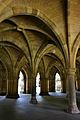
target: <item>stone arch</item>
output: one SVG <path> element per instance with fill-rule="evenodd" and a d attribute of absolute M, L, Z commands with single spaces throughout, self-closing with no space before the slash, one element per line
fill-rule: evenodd
<path fill-rule="evenodd" d="M 0 55 L 1 56 L 0 59 L 5 65 L 7 70 L 8 70 L 8 78 L 11 78 L 10 72 L 12 72 L 12 63 L 9 55 L 5 48 L 3 48 L 5 47 L 1 48 Z M 13 77 L 13 76 L 12 75 L 12 77 Z"/>
<path fill-rule="evenodd" d="M 50 66 L 50 67 L 47 72 L 47 77 L 49 75 L 52 68 L 55 67 L 59 72 L 59 73 L 63 72 L 63 67 L 61 65 L 60 66 L 58 62 L 54 63 Z"/>
<path fill-rule="evenodd" d="M 23 92 L 24 93 L 26 94 L 26 73 L 24 69 L 23 68 L 19 71 L 18 76 L 19 78 L 19 75 L 21 78 L 22 76 L 21 77 L 20 75 L 20 71 L 21 72 L 23 76 Z M 20 80 L 22 79 L 18 78 L 18 87 L 19 87 L 19 82 L 22 82 L 20 81 L 19 80 Z M 18 90 L 18 92 L 19 92 L 19 91 Z"/>
<path fill-rule="evenodd" d="M 17 6 L 13 6 L 15 7 L 10 7 L 9 9 L 5 11 L 4 9 L 3 12 L 1 15 L 1 20 L 0 18 L 1 22 L 0 20 L 1 23 L 2 21 L 13 16 L 22 15 L 31 15 L 36 17 L 40 19 L 49 26 L 49 27 L 53 32 L 59 41 L 60 44 L 62 48 L 63 53 L 65 60 L 66 65 L 67 65 L 68 57 L 67 46 L 65 42 L 64 41 L 64 37 L 63 36 L 58 29 L 55 24 L 46 17 L 40 10 L 36 10 L 36 9 L 30 7 L 18 6 L 18 9 Z M 8 14 L 6 14 L 7 11 Z"/>
<path fill-rule="evenodd" d="M 55 80 L 55 76 L 57 72 L 60 76 L 61 80 L 59 81 L 61 81 L 61 85 L 62 89 L 61 92 L 65 91 L 64 88 L 66 89 L 64 85 L 63 87 L 63 82 L 64 82 L 62 78 L 63 71 L 61 70 L 61 66 L 60 68 L 57 64 L 54 64 L 49 71 L 49 81 L 50 83 L 49 88 L 51 86 L 53 87 L 49 89 L 52 89 L 53 88 L 54 93 L 55 91 L 55 83 L 56 85 Z"/>
<path fill-rule="evenodd" d="M 45 55 L 53 53 L 51 54 L 55 55 L 58 59 L 59 57 L 59 59 L 62 63 L 64 67 L 65 65 L 64 60 L 61 59 L 61 56 L 63 58 L 61 51 L 56 47 L 52 47 L 54 46 L 51 44 L 47 44 L 49 45 L 46 45 L 45 49 L 44 47 L 40 54 L 37 54 L 37 60 L 35 59 L 36 64 L 37 62 L 36 67 L 36 71 L 38 67 L 38 63 L 39 65 L 41 58 Z M 54 51 L 55 48 L 57 52 Z M 57 55 L 57 53 L 58 53 L 58 54 Z"/>
<path fill-rule="evenodd" d="M 27 89 L 25 90 L 27 93 L 31 93 L 29 89 L 30 88 L 31 89 L 32 82 L 30 81 L 31 73 L 31 68 L 28 64 L 28 62 L 25 56 L 24 56 L 19 60 L 21 61 L 17 62 L 16 67 L 17 81 L 18 82 L 19 73 L 20 71 L 24 71 L 25 75 L 25 79 L 28 81 L 26 81 L 27 83 Z"/>
<path fill-rule="evenodd" d="M 0 60 L 3 64 L 6 70 L 7 79 L 6 77 L 7 83 L 6 82 L 7 86 L 7 89 L 6 94 L 10 93 L 9 92 L 11 80 L 15 79 L 14 78 L 13 74 L 11 73 L 13 73 L 13 69 L 11 60 L 9 55 L 7 51 L 4 47 L 1 47 L 0 50 L 0 57 L 1 55 Z"/>
<path fill-rule="evenodd" d="M 24 56 L 26 57 L 27 61 L 28 61 L 27 55 L 25 53 L 24 50 L 22 49 L 22 47 L 20 47 L 21 45 L 19 45 L 18 43 L 15 42 L 13 42 L 13 39 L 12 40 L 9 38 L 9 39 L 5 37 L 4 35 L 3 40 L 0 40 L 0 44 L 1 46 L 9 45 L 13 47 L 14 49 L 17 49 L 23 53 Z M 9 39 L 10 39 L 10 40 Z M 9 55 L 9 54 L 8 55 Z"/>
<path fill-rule="evenodd" d="M 75 40 L 73 45 L 72 48 L 72 54 L 74 59 L 73 60 L 73 65 L 75 69 L 76 61 L 76 57 L 78 50 L 80 46 L 80 33 L 78 33 Z"/>
<path fill-rule="evenodd" d="M 66 81 L 65 77 L 66 79 L 65 72 L 66 72 L 64 67 L 58 62 L 57 61 L 54 63 L 52 63 L 48 70 L 46 74 L 47 74 L 47 76 L 50 80 L 50 81 L 56 78 L 54 78 L 56 72 L 58 71 L 59 75 L 60 74 L 62 86 L 62 92 L 66 92 Z M 54 69 L 52 68 L 55 68 L 55 71 L 53 71 Z M 55 83 L 55 82 L 54 81 L 54 83 Z"/>

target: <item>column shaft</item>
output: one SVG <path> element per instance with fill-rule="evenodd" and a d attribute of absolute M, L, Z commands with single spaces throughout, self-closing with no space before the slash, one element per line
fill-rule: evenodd
<path fill-rule="evenodd" d="M 41 79 L 41 90 L 40 95 L 48 95 L 48 80 L 44 78 L 45 79 Z"/>
<path fill-rule="evenodd" d="M 26 79 L 24 79 L 24 92 L 22 93 L 26 94 Z"/>
<path fill-rule="evenodd" d="M 49 80 L 49 92 L 55 92 L 55 80 Z"/>
<path fill-rule="evenodd" d="M 79 113 L 79 112 L 76 101 L 76 97 L 75 84 L 75 73 L 74 69 L 69 69 L 67 73 L 67 86 L 68 100 L 68 112 L 73 113 Z"/>
<path fill-rule="evenodd" d="M 7 98 L 18 98 L 19 97 L 18 92 L 18 86 L 17 79 L 13 80 L 8 80 L 8 87 L 7 94 Z"/>
<path fill-rule="evenodd" d="M 31 94 L 32 92 L 32 79 L 30 77 L 28 80 L 28 92 L 26 93 Z"/>
<path fill-rule="evenodd" d="M 66 82 L 65 78 L 63 78 L 62 83 L 62 92 L 65 93 L 66 93 Z"/>
<path fill-rule="evenodd" d="M 31 99 L 30 103 L 35 104 L 37 104 L 36 93 L 36 77 L 32 77 L 32 88 L 31 95 Z"/>

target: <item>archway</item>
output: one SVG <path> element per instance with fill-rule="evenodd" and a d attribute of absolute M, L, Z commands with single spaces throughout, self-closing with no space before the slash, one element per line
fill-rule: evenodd
<path fill-rule="evenodd" d="M 61 92 L 62 91 L 61 78 L 58 72 L 57 74 L 56 72 L 55 77 L 55 92 Z"/>
<path fill-rule="evenodd" d="M 37 73 L 36 80 L 36 94 L 38 94 L 39 96 L 40 92 L 40 75 L 41 74 Z"/>
<path fill-rule="evenodd" d="M 19 94 L 24 92 L 24 76 L 21 70 L 19 74 L 18 85 L 18 94 Z"/>

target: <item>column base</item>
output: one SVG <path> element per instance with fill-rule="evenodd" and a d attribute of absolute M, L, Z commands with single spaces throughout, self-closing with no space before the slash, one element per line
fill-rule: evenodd
<path fill-rule="evenodd" d="M 36 98 L 37 97 L 32 96 L 31 99 L 30 103 L 33 104 L 37 104 L 38 102 Z"/>
<path fill-rule="evenodd" d="M 67 111 L 67 112 L 72 114 L 76 114 L 80 113 L 79 109 L 78 109 L 77 105 L 72 105 L 74 106 L 69 106 L 68 110 Z"/>
<path fill-rule="evenodd" d="M 55 90 L 49 90 L 49 92 L 55 92 Z"/>
<path fill-rule="evenodd" d="M 10 98 L 15 99 L 19 98 L 19 97 L 18 93 L 17 95 L 7 95 L 6 98 Z"/>
<path fill-rule="evenodd" d="M 27 91 L 27 94 L 31 94 L 33 92 Z"/>
<path fill-rule="evenodd" d="M 38 95 L 45 96 L 49 96 L 48 92 L 42 92 Z"/>
<path fill-rule="evenodd" d="M 61 93 L 66 93 L 66 91 L 62 91 Z"/>
<path fill-rule="evenodd" d="M 23 94 L 26 94 L 26 92 L 23 92 Z"/>

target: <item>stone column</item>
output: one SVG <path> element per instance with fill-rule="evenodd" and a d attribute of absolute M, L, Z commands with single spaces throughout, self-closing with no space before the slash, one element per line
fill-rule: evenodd
<path fill-rule="evenodd" d="M 27 93 L 30 94 L 32 93 L 32 78 L 29 78 L 28 81 L 28 88 Z"/>
<path fill-rule="evenodd" d="M 51 79 L 53 80 L 49 80 L 49 92 L 55 92 L 55 80 Z"/>
<path fill-rule="evenodd" d="M 43 80 L 42 78 L 40 82 L 41 82 L 40 86 L 41 84 L 41 90 L 40 95 L 49 95 L 48 92 L 48 81 L 45 77 Z"/>
<path fill-rule="evenodd" d="M 8 80 L 8 87 L 7 96 L 5 97 L 10 98 L 18 98 L 19 97 L 18 92 L 18 86 L 16 85 L 17 83 L 16 84 L 17 80 L 13 81 L 14 80 Z"/>
<path fill-rule="evenodd" d="M 16 73 L 15 72 L 13 77 L 13 74 L 10 73 L 9 77 L 7 81 L 7 96 L 5 97 L 10 98 L 18 98 L 19 97 L 18 92 L 18 77 L 16 77 Z M 13 78 L 13 79 L 12 80 L 12 78 Z"/>
<path fill-rule="evenodd" d="M 66 93 L 66 80 L 63 80 L 62 87 L 62 93 Z"/>
<path fill-rule="evenodd" d="M 26 79 L 24 77 L 24 92 L 22 93 L 26 94 Z"/>
<path fill-rule="evenodd" d="M 36 93 L 36 77 L 33 76 L 32 79 L 32 90 L 31 95 L 31 99 L 30 103 L 35 104 L 37 104 Z"/>
<path fill-rule="evenodd" d="M 79 113 L 79 112 L 76 101 L 76 97 L 75 84 L 75 69 L 68 69 L 67 74 L 67 87 L 68 101 L 68 112 L 71 113 Z"/>
<path fill-rule="evenodd" d="M 62 93 L 66 93 L 66 78 L 64 76 L 60 79 L 62 79 Z"/>

